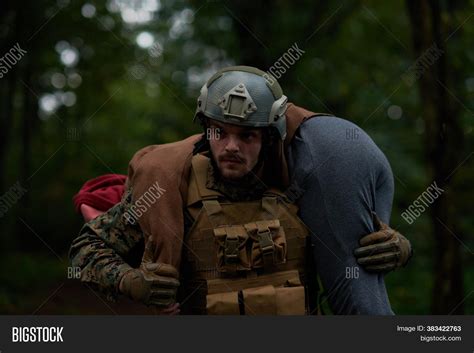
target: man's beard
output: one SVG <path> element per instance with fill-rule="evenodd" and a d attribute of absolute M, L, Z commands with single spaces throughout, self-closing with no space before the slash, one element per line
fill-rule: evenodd
<path fill-rule="evenodd" d="M 235 201 L 245 201 L 259 199 L 268 188 L 262 180 L 258 177 L 259 173 L 264 167 L 264 162 L 260 155 L 256 165 L 242 177 L 234 180 L 225 179 L 221 174 L 212 153 L 210 153 L 210 162 L 208 172 L 207 187 L 221 192 L 232 200 Z"/>

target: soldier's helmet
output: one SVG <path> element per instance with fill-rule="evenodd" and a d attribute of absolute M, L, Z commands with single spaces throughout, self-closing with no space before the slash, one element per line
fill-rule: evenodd
<path fill-rule="evenodd" d="M 271 128 L 275 129 L 280 139 L 284 140 L 286 136 L 286 119 L 285 115 L 288 100 L 275 78 L 268 74 L 256 68 L 247 66 L 232 66 L 220 70 L 212 76 L 202 88 L 198 100 L 194 119 L 201 119 L 205 117 L 222 122 L 241 126 Z"/>

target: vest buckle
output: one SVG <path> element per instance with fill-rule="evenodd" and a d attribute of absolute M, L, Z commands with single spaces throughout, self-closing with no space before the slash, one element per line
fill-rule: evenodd
<path fill-rule="evenodd" d="M 262 231 L 260 230 L 257 231 L 257 235 L 261 251 L 264 264 L 264 268 L 273 264 L 274 264 L 274 244 L 270 229 L 268 227 Z"/>
<path fill-rule="evenodd" d="M 258 231 L 257 234 L 259 242 L 262 252 L 273 252 L 274 248 L 274 244 L 270 229 L 268 227 L 263 231 Z"/>
<path fill-rule="evenodd" d="M 225 257 L 224 259 L 226 264 L 230 264 L 231 263 L 233 264 L 238 262 L 239 242 L 239 241 L 238 237 L 233 237 L 227 236 L 225 240 L 224 247 L 224 251 Z"/>

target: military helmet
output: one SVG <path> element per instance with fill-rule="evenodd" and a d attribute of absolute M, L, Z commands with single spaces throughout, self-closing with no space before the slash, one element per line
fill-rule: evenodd
<path fill-rule="evenodd" d="M 256 68 L 247 66 L 232 66 L 220 70 L 210 78 L 202 88 L 197 103 L 194 119 L 204 116 L 221 122 L 250 127 L 271 127 L 277 130 L 279 136 L 283 141 L 286 136 L 286 119 L 285 115 L 288 100 L 275 78 L 268 74 Z"/>

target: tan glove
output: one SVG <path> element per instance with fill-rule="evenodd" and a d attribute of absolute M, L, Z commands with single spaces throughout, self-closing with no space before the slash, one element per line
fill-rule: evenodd
<path fill-rule="evenodd" d="M 362 266 L 369 272 L 388 272 L 400 267 L 405 266 L 408 262 L 412 255 L 412 249 L 409 240 L 397 231 L 391 228 L 380 220 L 377 215 L 373 212 L 374 225 L 378 231 L 367 235 L 360 239 L 360 247 L 355 250 L 354 254 L 357 259 L 358 264 Z"/>
<path fill-rule="evenodd" d="M 173 266 L 162 263 L 143 263 L 139 269 L 133 269 L 125 273 L 120 281 L 119 290 L 132 299 L 143 303 L 147 305 L 152 305 L 163 308 L 175 303 L 177 290 L 180 284 L 178 280 L 179 275 L 177 270 Z"/>

